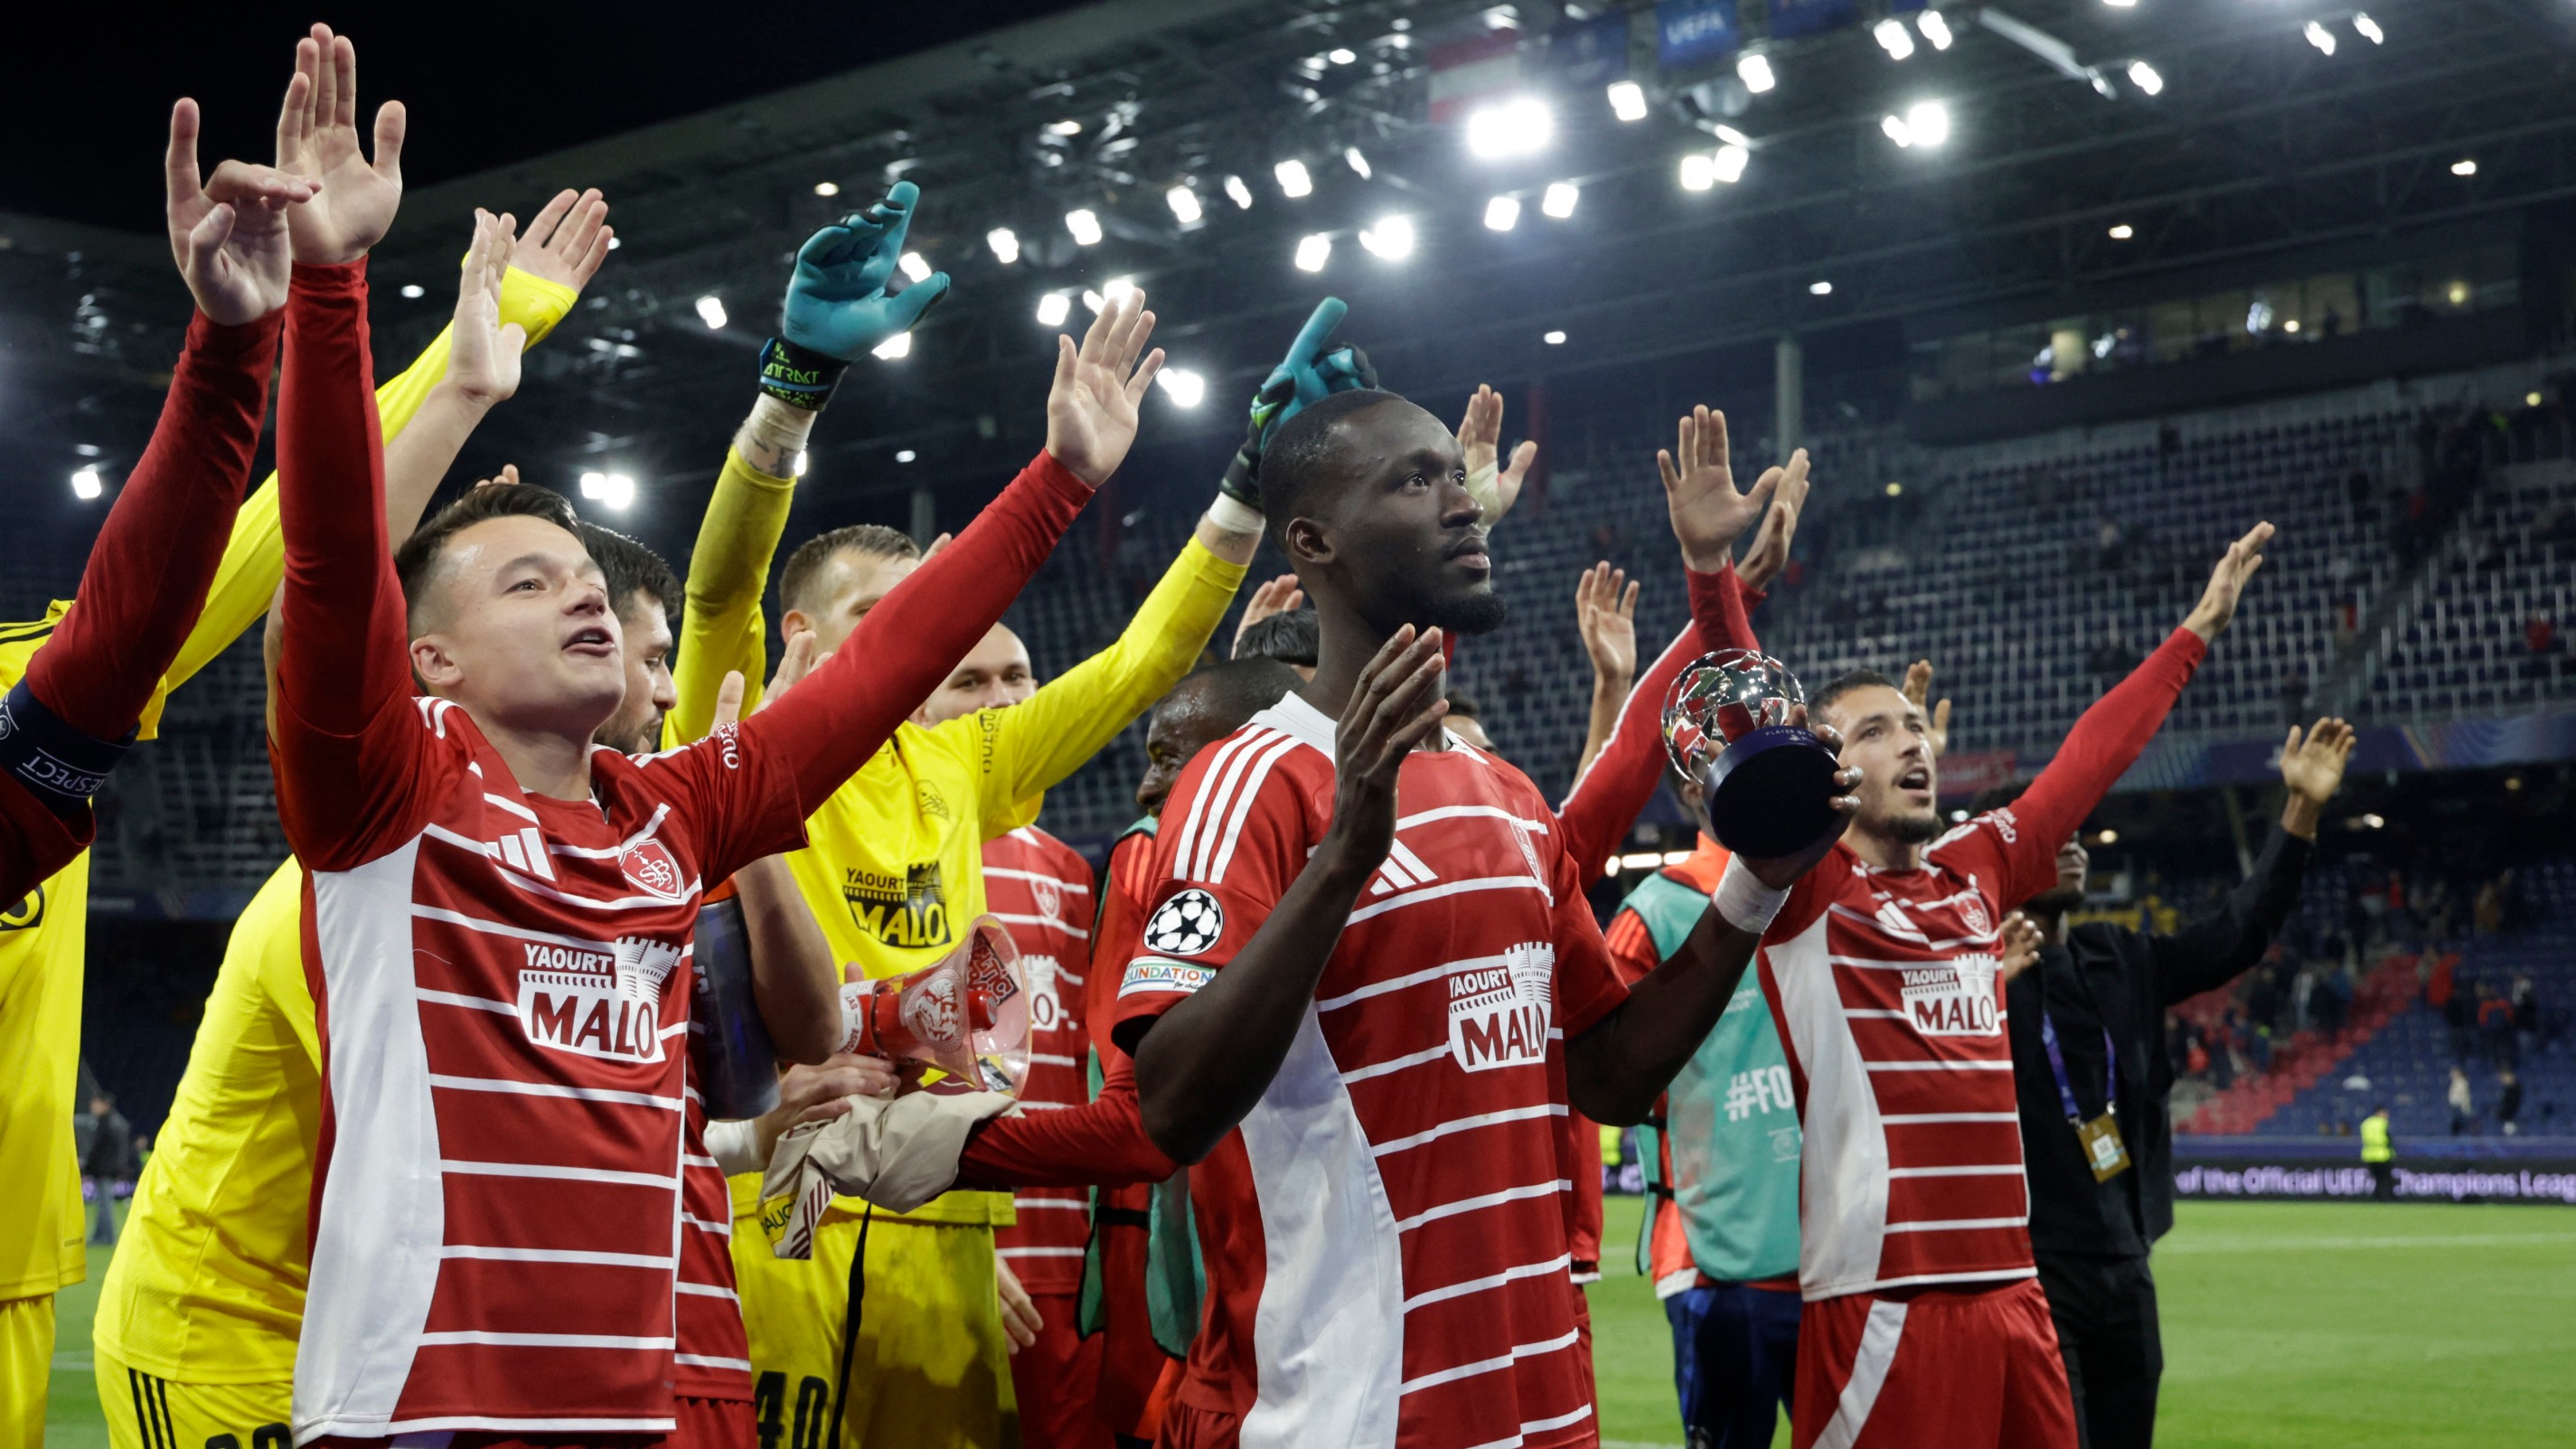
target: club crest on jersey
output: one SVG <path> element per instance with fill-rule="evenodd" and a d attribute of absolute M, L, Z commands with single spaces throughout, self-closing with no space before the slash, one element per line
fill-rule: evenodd
<path fill-rule="evenodd" d="M 1224 932 L 1224 912 L 1214 896 L 1204 889 L 1191 888 L 1174 895 L 1159 908 L 1147 924 L 1142 938 L 1147 949 L 1159 955 L 1187 957 L 1202 953 L 1217 944 Z"/>
<path fill-rule="evenodd" d="M 1038 914 L 1052 922 L 1061 921 L 1062 893 L 1058 882 L 1044 878 L 1037 878 L 1029 882 L 1034 903 Z"/>
<path fill-rule="evenodd" d="M 1900 993 L 1905 1017 L 1925 1037 L 1992 1037 L 2001 1032 L 1995 985 L 1998 961 L 1992 956 L 1964 956 L 1945 962 L 1934 962 L 1904 969 Z"/>
<path fill-rule="evenodd" d="M 681 956 L 679 946 L 641 937 L 623 937 L 607 948 L 524 942 L 525 962 L 519 974 L 518 1013 L 525 1038 L 537 1046 L 594 1057 L 639 1062 L 663 1060 L 659 1015 L 663 987 Z"/>
<path fill-rule="evenodd" d="M 624 877 L 640 890 L 659 900 L 678 904 L 685 899 L 684 883 L 679 865 L 668 849 L 657 840 L 647 839 L 630 843 L 620 852 L 619 863 Z"/>
<path fill-rule="evenodd" d="M 1551 1019 L 1555 950 L 1551 943 L 1527 943 L 1508 948 L 1498 963 L 1489 959 L 1454 969 L 1447 978 L 1450 1048 L 1454 1059 L 1464 1071 L 1479 1072 L 1545 1061 Z"/>
<path fill-rule="evenodd" d="M 1991 920 L 1982 901 L 1974 896 L 1968 896 L 1959 902 L 1959 912 L 1968 931 L 1973 935 L 1982 936 L 1991 931 Z"/>

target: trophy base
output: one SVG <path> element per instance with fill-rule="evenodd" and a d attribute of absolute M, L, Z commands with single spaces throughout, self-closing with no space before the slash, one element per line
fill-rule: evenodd
<path fill-rule="evenodd" d="M 1808 729 L 1778 724 L 1754 730 L 1729 744 L 1703 774 L 1704 814 L 1720 844 L 1732 852 L 1756 859 L 1774 859 L 1795 855 L 1842 827 L 1842 820 L 1831 807 L 1838 760 Z"/>

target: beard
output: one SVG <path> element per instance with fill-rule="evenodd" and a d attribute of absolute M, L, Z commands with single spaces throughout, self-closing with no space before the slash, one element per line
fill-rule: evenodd
<path fill-rule="evenodd" d="M 1498 629 L 1508 617 L 1508 606 L 1501 596 L 1487 589 L 1436 602 L 1430 613 L 1431 624 L 1452 635 L 1482 635 Z"/>
<path fill-rule="evenodd" d="M 1905 845 L 1926 845 L 1944 832 L 1944 823 L 1936 810 L 1927 810 L 1920 813 L 1894 814 L 1885 821 L 1884 832 L 1888 838 Z"/>

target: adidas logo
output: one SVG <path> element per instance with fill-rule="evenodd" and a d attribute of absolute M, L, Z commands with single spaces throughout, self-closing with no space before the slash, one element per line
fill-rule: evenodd
<path fill-rule="evenodd" d="M 1435 873 L 1398 839 L 1392 845 L 1387 859 L 1381 866 L 1371 887 L 1372 896 L 1383 896 L 1393 891 L 1423 884 L 1437 878 Z"/>

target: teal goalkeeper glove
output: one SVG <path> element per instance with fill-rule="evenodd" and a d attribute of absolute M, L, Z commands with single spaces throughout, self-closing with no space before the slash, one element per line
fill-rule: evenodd
<path fill-rule="evenodd" d="M 1253 398 L 1246 438 L 1221 481 L 1221 493 L 1249 507 L 1259 507 L 1258 472 L 1261 455 L 1280 426 L 1305 407 L 1332 393 L 1377 386 L 1378 379 L 1364 352 L 1350 344 L 1326 352 L 1326 345 L 1348 311 L 1346 302 L 1329 296 L 1316 307 L 1280 364 L 1269 375 Z"/>
<path fill-rule="evenodd" d="M 894 296 L 885 291 L 902 255 L 919 188 L 909 181 L 895 183 L 883 201 L 816 232 L 800 249 L 784 303 L 783 338 L 798 347 L 849 363 L 909 328 L 950 289 L 950 278 L 938 272 Z"/>

